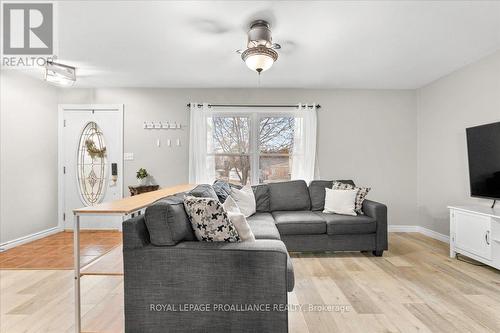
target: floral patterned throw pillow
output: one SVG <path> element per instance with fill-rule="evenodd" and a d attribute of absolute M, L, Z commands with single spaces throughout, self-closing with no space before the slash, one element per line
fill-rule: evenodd
<path fill-rule="evenodd" d="M 199 241 L 214 242 L 239 242 L 240 238 L 236 229 L 229 219 L 227 214 L 219 201 L 211 198 L 204 198 L 189 196 L 184 197 L 184 206 L 190 221 L 196 237 Z"/>

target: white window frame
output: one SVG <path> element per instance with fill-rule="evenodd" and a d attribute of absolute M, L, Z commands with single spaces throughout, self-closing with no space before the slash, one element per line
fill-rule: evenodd
<path fill-rule="evenodd" d="M 248 117 L 250 126 L 249 135 L 249 143 L 250 173 L 250 184 L 255 185 L 259 184 L 260 174 L 259 161 L 260 163 L 260 155 L 258 133 L 260 122 L 262 118 L 273 117 L 283 117 L 287 116 L 295 118 L 297 115 L 294 109 L 288 110 L 264 109 L 254 110 L 256 109 L 248 110 L 244 110 L 232 108 L 225 108 L 223 109 L 214 109 L 205 113 L 205 119 L 212 117 Z M 207 152 L 207 156 L 212 155 L 231 155 L 229 154 L 216 154 Z"/>

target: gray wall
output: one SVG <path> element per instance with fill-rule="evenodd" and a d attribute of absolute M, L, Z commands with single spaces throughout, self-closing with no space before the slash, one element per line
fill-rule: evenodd
<path fill-rule="evenodd" d="M 186 103 L 190 101 L 220 103 L 282 103 L 315 102 L 323 105 L 319 112 L 318 152 L 320 177 L 324 179 L 353 178 L 357 184 L 374 188 L 368 197 L 388 204 L 389 208 L 389 224 L 413 225 L 417 223 L 416 200 L 416 128 L 415 91 L 408 91 L 267 89 L 171 89 L 130 88 L 122 89 L 58 89 L 19 73 L 2 71 L 2 130 L 1 243 L 37 232 L 57 225 L 57 105 L 67 103 L 123 103 L 125 107 L 125 151 L 134 153 L 134 161 L 125 161 L 125 186 L 136 183 L 135 172 L 140 167 L 147 168 L 161 187 L 188 182 L 188 139 L 189 129 L 162 131 L 143 130 L 142 125 L 144 120 L 166 120 L 188 125 L 189 115 Z M 181 139 L 181 147 L 174 146 L 177 138 Z M 166 141 L 170 137 L 173 147 L 167 147 Z M 163 141 L 161 147 L 156 146 L 156 139 Z"/>
<path fill-rule="evenodd" d="M 465 127 L 500 121 L 500 51 L 416 91 L 261 89 L 57 89 L 41 81 L 13 71 L 1 71 L 1 152 L 0 243 L 57 226 L 57 103 L 123 103 L 125 107 L 125 152 L 134 152 L 135 160 L 125 162 L 125 185 L 136 183 L 135 172 L 140 167 L 147 168 L 162 187 L 188 181 L 188 128 L 178 131 L 148 131 L 141 128 L 144 120 L 167 120 L 188 124 L 188 111 L 185 105 L 190 101 L 220 103 L 282 103 L 313 102 L 320 103 L 318 148 L 320 176 L 324 179 L 341 178 L 353 178 L 358 184 L 374 187 L 368 198 L 388 203 L 389 209 L 389 223 L 393 225 L 420 225 L 444 234 L 448 234 L 448 218 L 446 206 L 450 204 L 490 204 L 488 200 L 471 199 L 469 193 L 465 139 Z M 174 144 L 178 137 L 181 141 L 181 147 L 166 147 L 166 141 L 169 137 Z M 156 139 L 163 141 L 161 147 L 156 146 Z"/>
<path fill-rule="evenodd" d="M 416 130 L 415 91 L 353 90 L 252 89 L 173 89 L 125 88 L 121 89 L 90 89 L 71 90 L 60 99 L 65 103 L 123 103 L 125 107 L 125 134 L 124 151 L 134 153 L 134 161 L 125 161 L 125 185 L 136 183 L 135 171 L 141 167 L 147 168 L 161 186 L 168 186 L 188 181 L 188 127 L 180 131 L 166 130 L 146 130 L 142 128 L 143 121 L 158 120 L 176 121 L 188 126 L 190 116 L 185 104 L 190 101 L 217 103 L 280 103 L 315 102 L 323 105 L 318 114 L 319 127 L 318 148 L 320 177 L 326 179 L 353 178 L 357 184 L 372 187 L 369 198 L 387 203 L 389 207 L 389 224 L 415 225 L 417 221 L 416 202 Z M 181 141 L 181 148 L 173 145 L 178 137 Z M 172 147 L 166 147 L 166 141 L 169 137 L 172 141 Z M 161 139 L 162 146 L 156 147 L 156 139 Z"/>
<path fill-rule="evenodd" d="M 470 198 L 465 128 L 472 126 L 493 122 L 500 121 L 500 51 L 422 88 L 417 91 L 417 140 L 418 144 L 417 152 L 418 170 L 417 174 L 418 190 L 418 219 L 419 225 L 444 234 L 449 234 L 449 220 L 446 206 L 452 204 L 470 204 L 491 205 L 491 200 L 483 200 Z"/>
<path fill-rule="evenodd" d="M 18 73 L 12 70 L 1 70 L 0 109 L 0 214 L 0 244 L 12 240 L 57 226 L 57 109 L 59 89 L 48 85 L 44 82 Z"/>

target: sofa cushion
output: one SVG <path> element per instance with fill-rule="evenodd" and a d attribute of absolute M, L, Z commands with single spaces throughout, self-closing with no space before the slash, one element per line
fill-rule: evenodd
<path fill-rule="evenodd" d="M 178 196 L 169 196 L 154 203 L 146 208 L 144 216 L 145 222 L 150 235 L 150 240 L 153 245 L 161 246 L 174 245 L 182 241 L 191 241 L 196 239 L 193 232 L 189 219 L 185 211 L 183 203 L 183 198 Z"/>
<path fill-rule="evenodd" d="M 311 210 L 316 211 L 323 211 L 324 207 L 325 195 L 325 188 L 330 188 L 331 190 L 334 180 L 327 181 L 329 180 L 314 180 L 310 183 L 308 188 L 311 202 Z M 349 184 L 354 186 L 354 182 L 351 180 L 335 180 L 338 182 Z"/>
<path fill-rule="evenodd" d="M 256 239 L 273 239 L 280 240 L 280 235 L 276 226 L 273 216 L 269 213 L 257 213 L 247 218 L 247 221 Z"/>
<path fill-rule="evenodd" d="M 332 180 L 329 181 L 325 180 L 313 180 L 309 185 L 308 189 L 309 191 L 311 203 L 311 210 L 316 211 L 321 211 L 324 209 L 325 195 L 325 188 L 331 188 L 333 184 Z"/>
<path fill-rule="evenodd" d="M 351 216 L 318 212 L 314 212 L 320 217 L 326 221 L 327 229 L 327 233 L 330 235 L 363 234 L 370 234 L 376 232 L 376 220 L 373 218 L 365 215 Z"/>
<path fill-rule="evenodd" d="M 223 208 L 218 199 L 203 197 L 186 196 L 184 199 L 184 207 L 189 218 L 196 237 L 199 241 L 212 242 L 239 242 L 240 238 L 236 228 L 229 219 L 227 213 Z"/>
<path fill-rule="evenodd" d="M 326 234 L 326 222 L 321 217 L 310 211 L 277 211 L 272 213 L 277 227 L 281 235 L 299 235 L 322 234 Z"/>
<path fill-rule="evenodd" d="M 267 184 L 258 184 L 260 185 L 256 185 L 252 186 L 252 188 L 254 193 L 256 204 L 256 211 L 259 212 L 269 212 L 270 210 L 270 199 L 269 188 Z"/>
<path fill-rule="evenodd" d="M 291 181 L 268 184 L 270 197 L 270 211 L 291 211 L 310 210 L 311 205 L 308 188 L 306 182 L 302 180 L 294 180 L 296 181 Z"/>
<path fill-rule="evenodd" d="M 201 198 L 210 198 L 215 199 L 219 202 L 219 199 L 216 193 L 211 185 L 207 184 L 200 184 L 195 187 L 195 188 L 188 192 L 188 195 Z"/>

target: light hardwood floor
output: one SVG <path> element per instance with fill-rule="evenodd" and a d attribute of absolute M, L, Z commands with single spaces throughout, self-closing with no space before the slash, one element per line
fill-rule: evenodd
<path fill-rule="evenodd" d="M 448 258 L 448 245 L 418 234 L 391 233 L 390 238 L 390 251 L 385 252 L 382 258 L 360 253 L 312 253 L 292 254 L 296 278 L 295 290 L 289 294 L 289 302 L 296 305 L 305 304 L 343 306 L 343 311 L 313 311 L 289 312 L 290 332 L 299 333 L 316 332 L 500 332 L 500 272 L 491 268 L 475 266 Z M 73 318 L 73 305 L 72 272 L 67 270 L 0 270 L 0 332 L 72 332 Z M 82 280 L 82 297 L 83 329 L 90 332 L 123 332 L 123 280 L 121 276 L 84 276 Z M 104 269 L 106 261 L 115 262 L 111 257 L 120 255 L 116 249 L 96 262 L 93 271 Z M 111 264 L 111 270 L 117 269 Z"/>

